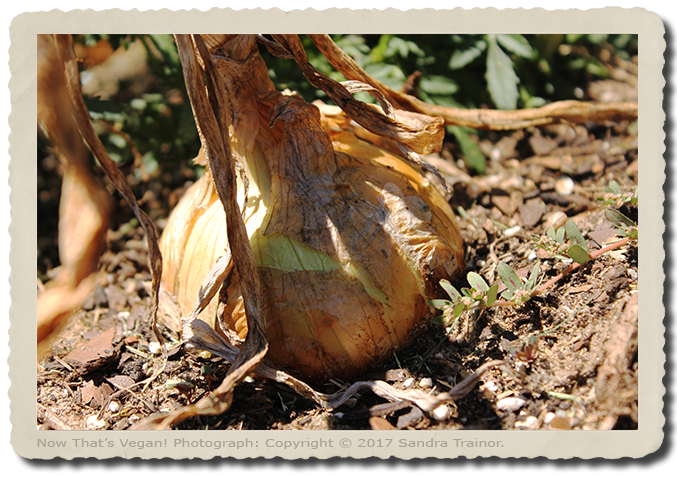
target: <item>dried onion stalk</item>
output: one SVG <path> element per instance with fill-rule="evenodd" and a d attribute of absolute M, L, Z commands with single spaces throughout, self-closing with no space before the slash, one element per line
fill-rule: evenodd
<path fill-rule="evenodd" d="M 350 118 L 373 131 L 389 131 L 390 140 L 401 136 L 418 148 L 423 145 L 412 124 L 426 124 L 426 137 L 431 136 L 437 120 L 416 114 L 415 121 L 389 118 L 368 106 L 341 104 L 349 117 L 305 102 L 300 97 L 277 92 L 268 78 L 267 68 L 256 47 L 256 37 L 248 35 L 216 35 L 203 37 L 231 96 L 222 99 L 229 105 L 231 152 L 241 165 L 243 177 L 238 189 L 238 197 L 262 287 L 269 362 L 290 369 L 305 379 L 351 376 L 367 370 L 403 345 L 430 313 L 428 299 L 437 295 L 440 278 L 455 279 L 462 271 L 462 241 L 450 207 L 428 180 L 405 160 L 356 137 L 349 129 Z M 184 316 L 190 315 L 197 293 L 215 262 L 229 249 L 225 216 L 208 167 L 203 177 L 190 188 L 170 216 L 160 244 L 165 261 L 163 283 L 176 298 Z M 230 330 L 245 338 L 248 329 L 236 269 L 200 318 L 226 333 Z M 279 36 L 282 45 L 302 59 L 295 37 Z M 333 84 L 333 94 L 344 97 L 339 83 Z M 308 65 L 302 65 L 305 74 L 313 74 Z"/>

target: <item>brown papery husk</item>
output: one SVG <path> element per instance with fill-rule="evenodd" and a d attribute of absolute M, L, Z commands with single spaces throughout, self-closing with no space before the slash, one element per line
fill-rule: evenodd
<path fill-rule="evenodd" d="M 250 188 L 246 203 L 242 188 L 240 200 L 261 283 L 269 349 L 266 359 L 275 365 L 288 368 L 307 380 L 358 375 L 391 355 L 393 350 L 403 345 L 419 325 L 431 316 L 427 300 L 441 295 L 437 285 L 442 278 L 455 280 L 462 271 L 462 241 L 451 210 L 441 194 L 416 170 L 400 158 L 358 139 L 348 131 L 328 131 L 329 124 L 317 107 L 294 95 L 287 95 L 274 91 L 252 36 L 223 36 L 220 43 L 207 35 L 206 39 L 222 77 L 234 94 L 229 100 L 233 107 L 230 134 L 233 156 L 244 164 Z M 161 243 L 164 256 L 180 266 L 165 268 L 164 283 L 177 298 L 184 315 L 189 314 L 202 281 L 194 277 L 205 276 L 228 242 L 223 240 L 225 216 L 209 185 L 209 172 L 190 189 L 171 216 Z M 222 304 L 222 326 L 236 331 L 243 338 L 247 333 L 238 277 L 234 272 Z M 199 317 L 214 324 L 218 307 L 215 303 Z"/>

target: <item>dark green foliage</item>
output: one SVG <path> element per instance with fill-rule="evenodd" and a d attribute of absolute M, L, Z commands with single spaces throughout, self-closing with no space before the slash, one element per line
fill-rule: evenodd
<path fill-rule="evenodd" d="M 127 47 L 138 38 L 145 46 L 150 75 L 133 80 L 144 84 L 142 88 L 131 88 L 129 84 L 122 84 L 119 93 L 109 99 L 85 98 L 92 120 L 103 120 L 127 135 L 141 156 L 144 172 L 152 177 L 176 167 L 178 163 L 195 157 L 200 147 L 199 139 L 185 89 L 180 60 L 172 35 L 84 35 L 75 39 L 86 45 L 94 44 L 101 39 L 108 40 L 113 48 Z M 100 137 L 112 158 L 122 165 L 135 161 L 131 146 L 125 138 L 105 128 L 101 128 Z"/>
<path fill-rule="evenodd" d="M 337 44 L 371 75 L 394 89 L 401 89 L 409 77 L 417 71 L 421 74 L 414 89 L 420 99 L 434 104 L 452 107 L 487 107 L 508 109 L 538 106 L 550 101 L 575 98 L 574 89 L 583 86 L 590 77 L 609 75 L 605 67 L 597 58 L 602 48 L 623 58 L 629 58 L 637 53 L 637 35 L 529 35 L 507 34 L 445 35 L 332 35 Z M 144 172 L 154 175 L 176 167 L 177 163 L 195 156 L 200 146 L 184 85 L 178 54 L 172 35 L 86 35 L 76 36 L 75 41 L 91 47 L 104 38 L 115 49 L 128 46 L 138 39 L 145 45 L 151 76 L 134 80 L 144 82 L 144 88 L 132 88 L 122 84 L 118 95 L 107 100 L 87 99 L 92 119 L 102 119 L 127 134 L 143 158 Z M 275 58 L 261 47 L 272 80 L 278 89 L 295 90 L 308 101 L 327 99 L 324 93 L 312 88 L 293 60 Z M 458 147 L 470 172 L 485 173 L 486 161 L 472 136 L 478 132 L 465 128 L 449 127 L 448 131 Z M 121 164 L 131 164 L 133 156 L 129 143 L 122 137 L 101 128 L 101 138 L 113 158 Z M 302 41 L 312 64 L 320 71 L 339 81 L 346 79 L 333 68 L 308 37 L 303 36 Z M 375 101 L 368 93 L 357 93 L 358 99 L 369 102 Z"/>

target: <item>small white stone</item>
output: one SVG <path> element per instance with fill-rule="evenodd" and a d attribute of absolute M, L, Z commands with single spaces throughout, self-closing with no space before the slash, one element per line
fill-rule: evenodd
<path fill-rule="evenodd" d="M 518 429 L 525 429 L 534 430 L 538 429 L 539 425 L 538 418 L 534 416 L 528 416 L 525 420 L 516 422 L 514 426 Z"/>
<path fill-rule="evenodd" d="M 556 416 L 556 414 L 552 412 L 549 412 L 545 415 L 544 419 L 544 423 L 546 424 L 550 424 Z"/>
<path fill-rule="evenodd" d="M 497 148 L 492 149 L 491 153 L 490 154 L 490 159 L 493 161 L 498 161 L 501 159 L 502 155 L 500 149 L 496 147 Z"/>
<path fill-rule="evenodd" d="M 527 255 L 527 260 L 532 261 L 533 261 L 537 258 L 537 254 L 536 252 L 532 252 Z"/>
<path fill-rule="evenodd" d="M 555 184 L 555 188 L 558 194 L 562 196 L 567 196 L 572 194 L 574 190 L 575 186 L 574 181 L 569 177 L 565 176 L 557 180 Z"/>
<path fill-rule="evenodd" d="M 119 403 L 115 401 L 111 401 L 108 407 L 108 408 L 110 411 L 114 413 L 119 411 L 120 407 Z"/>
<path fill-rule="evenodd" d="M 440 421 L 445 421 L 449 419 L 451 415 L 451 410 L 449 406 L 445 404 L 439 406 L 432 411 L 431 415 L 435 420 Z"/>
<path fill-rule="evenodd" d="M 125 320 L 125 322 L 130 315 L 130 312 L 128 311 L 121 311 L 117 313 L 117 318 L 121 320 Z"/>
<path fill-rule="evenodd" d="M 493 393 L 497 393 L 499 391 L 499 387 L 498 386 L 495 382 L 491 381 L 487 381 L 487 382 L 483 384 L 482 388 Z"/>
<path fill-rule="evenodd" d="M 157 355 L 161 353 L 162 349 L 162 345 L 158 342 L 153 341 L 148 344 L 148 349 L 151 354 Z"/>
<path fill-rule="evenodd" d="M 93 416 L 89 416 L 86 420 L 86 425 L 87 429 L 94 430 L 98 430 L 104 428 L 107 424 L 107 422 L 103 419 L 98 419 L 98 415 L 91 415 Z"/>
<path fill-rule="evenodd" d="M 409 388 L 413 385 L 415 380 L 414 379 L 413 377 L 410 377 L 403 382 L 403 386 L 405 389 Z"/>
<path fill-rule="evenodd" d="M 526 403 L 526 399 L 519 397 L 507 397 L 500 400 L 496 403 L 497 408 L 502 411 L 510 411 L 514 412 L 520 410 Z"/>
<path fill-rule="evenodd" d="M 431 388 L 433 384 L 433 382 L 431 378 L 427 377 L 420 380 L 419 385 L 422 388 Z"/>
<path fill-rule="evenodd" d="M 514 226 L 504 230 L 503 233 L 505 237 L 511 237 L 516 235 L 522 230 L 521 226 L 517 225 L 515 226 Z"/>

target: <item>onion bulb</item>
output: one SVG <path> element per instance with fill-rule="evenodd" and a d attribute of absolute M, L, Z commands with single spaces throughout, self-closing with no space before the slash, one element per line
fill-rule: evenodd
<path fill-rule="evenodd" d="M 427 301 L 439 295 L 439 279 L 456 279 L 462 271 L 462 240 L 450 207 L 433 185 L 405 160 L 359 138 L 350 129 L 349 118 L 309 103 L 297 96 L 274 91 L 259 53 L 240 46 L 230 50 L 229 59 L 216 63 L 225 79 L 238 87 L 238 96 L 229 99 L 233 109 L 230 136 L 232 154 L 244 167 L 248 184 L 237 189 L 261 283 L 269 349 L 266 360 L 309 380 L 357 375 L 390 357 L 432 313 Z M 190 313 L 200 286 L 211 267 L 228 247 L 225 215 L 207 169 L 202 177 L 190 187 L 171 214 L 160 243 L 165 263 L 163 282 L 176 299 L 184 316 Z M 231 278 L 200 317 L 217 328 L 226 328 L 245 338 L 247 331 L 237 272 Z"/>

